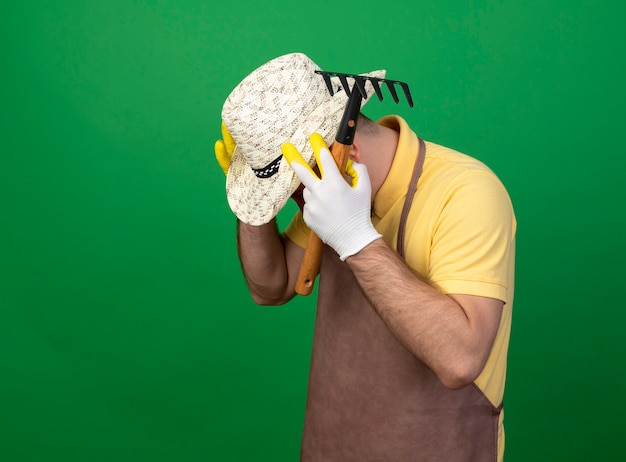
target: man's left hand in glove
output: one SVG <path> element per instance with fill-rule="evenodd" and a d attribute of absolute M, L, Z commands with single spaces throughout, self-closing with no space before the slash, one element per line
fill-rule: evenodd
<path fill-rule="evenodd" d="M 320 178 L 316 175 L 292 144 L 286 142 L 282 148 L 284 156 L 305 187 L 303 194 L 304 200 L 303 216 L 306 223 L 322 240 L 336 251 L 342 261 L 357 253 L 373 241 L 382 237 L 376 230 L 371 221 L 371 186 L 366 166 L 349 160 L 346 172 L 352 179 L 352 185 L 347 183 L 338 168 L 322 137 L 314 133 L 310 139 L 320 173 Z"/>

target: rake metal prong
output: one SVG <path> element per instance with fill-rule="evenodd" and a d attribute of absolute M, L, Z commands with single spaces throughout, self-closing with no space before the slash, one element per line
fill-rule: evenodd
<path fill-rule="evenodd" d="M 354 77 L 355 85 L 359 91 L 363 99 L 367 99 L 368 97 L 367 93 L 365 89 L 365 84 L 366 78 L 364 78 Z M 354 86 L 353 89 L 354 91 Z"/>
<path fill-rule="evenodd" d="M 382 102 L 383 98 L 382 91 L 381 91 L 379 83 L 380 79 L 372 77 L 368 79 L 372 85 L 377 96 L 380 102 L 381 100 Z"/>
<path fill-rule="evenodd" d="M 341 83 L 348 97 L 349 98 L 350 98 L 352 94 L 352 90 L 349 85 L 347 81 L 347 75 L 345 74 L 334 74 L 339 77 Z"/>
<path fill-rule="evenodd" d="M 330 94 L 332 96 L 334 95 L 334 91 L 331 80 L 330 75 L 330 74 L 319 71 L 316 71 L 316 73 L 321 74 L 323 77 Z"/>
<path fill-rule="evenodd" d="M 414 105 L 410 92 L 409 88 L 407 84 L 403 82 L 399 82 L 407 100 L 409 107 L 413 107 Z"/>
<path fill-rule="evenodd" d="M 390 92 L 395 103 L 399 103 L 399 99 L 396 91 L 394 85 L 395 81 L 385 80 L 386 85 Z"/>

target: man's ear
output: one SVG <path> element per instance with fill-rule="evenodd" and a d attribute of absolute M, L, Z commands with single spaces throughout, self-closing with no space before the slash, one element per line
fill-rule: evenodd
<path fill-rule="evenodd" d="M 351 144 L 350 155 L 350 159 L 356 162 L 361 163 L 361 153 L 360 144 L 355 138 L 352 145 Z"/>

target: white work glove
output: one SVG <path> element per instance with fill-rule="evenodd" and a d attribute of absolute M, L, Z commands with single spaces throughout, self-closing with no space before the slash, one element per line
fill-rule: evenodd
<path fill-rule="evenodd" d="M 352 185 L 348 184 L 339 170 L 322 137 L 318 134 L 313 134 L 310 139 L 320 173 L 321 178 L 316 175 L 293 145 L 286 143 L 282 148 L 284 156 L 305 187 L 303 194 L 304 200 L 303 216 L 306 223 L 324 242 L 335 250 L 342 261 L 358 252 L 373 241 L 381 237 L 372 224 L 370 216 L 371 210 L 371 187 L 366 165 L 349 161 L 346 172 L 352 179 Z"/>

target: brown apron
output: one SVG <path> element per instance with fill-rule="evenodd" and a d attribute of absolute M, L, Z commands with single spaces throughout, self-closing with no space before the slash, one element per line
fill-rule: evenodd
<path fill-rule="evenodd" d="M 495 462 L 497 458 L 498 421 L 501 407 L 495 408 L 474 383 L 458 390 L 450 390 L 443 385 L 431 369 L 413 355 L 396 339 L 365 297 L 352 273 L 331 248 L 325 246 L 320 276 L 319 293 L 301 455 L 301 461 L 348 462 L 386 461 Z M 425 155 L 425 145 L 421 138 L 419 152 L 400 223 L 398 249 L 403 256 L 404 228 Z"/>

